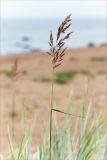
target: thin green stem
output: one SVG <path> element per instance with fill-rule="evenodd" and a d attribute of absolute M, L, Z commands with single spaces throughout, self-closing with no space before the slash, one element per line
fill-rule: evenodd
<path fill-rule="evenodd" d="M 52 80 L 51 93 L 51 110 L 53 106 L 53 98 L 54 86 L 54 67 L 52 70 Z"/>
<path fill-rule="evenodd" d="M 106 89 L 106 104 L 107 102 L 107 70 L 106 73 L 106 87 L 105 85 Z M 105 113 L 106 122 L 105 122 L 107 127 L 107 120 L 106 116 L 107 116 L 107 106 L 106 108 L 106 113 L 105 111 L 106 114 Z M 106 136 L 106 150 L 105 154 L 107 155 L 107 133 Z M 106 126 L 106 134 L 107 132 L 107 128 Z"/>
<path fill-rule="evenodd" d="M 14 138 L 14 120 L 15 116 L 14 118 L 15 114 L 15 93 L 13 93 L 12 104 L 12 141 Z"/>
<path fill-rule="evenodd" d="M 52 80 L 51 93 L 51 99 L 50 110 L 50 160 L 52 159 L 52 154 L 51 153 L 52 153 L 51 149 L 52 151 L 52 113 L 53 103 L 53 99 L 54 85 L 54 69 L 53 67 L 52 74 Z"/>
<path fill-rule="evenodd" d="M 52 150 L 51 152 L 52 146 L 52 108 L 50 111 L 50 160 L 52 159 L 52 153 L 51 155 Z"/>
<path fill-rule="evenodd" d="M 2 111 L 1 98 L 1 86 L 0 88 L 0 153 L 1 151 L 1 147 L 2 143 L 1 145 L 2 133 L 1 134 L 2 131 L 1 127 L 2 121 Z M 1 76 L 0 78 L 0 82 L 1 82 Z M 0 83 L 0 84 L 1 84 L 2 83 Z"/>

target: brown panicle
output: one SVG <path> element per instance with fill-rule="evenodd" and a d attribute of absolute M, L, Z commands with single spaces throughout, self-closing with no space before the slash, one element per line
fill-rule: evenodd
<path fill-rule="evenodd" d="M 65 52 L 67 48 L 63 47 L 65 46 L 65 40 L 69 39 L 69 38 L 72 33 L 73 32 L 70 32 L 66 34 L 67 29 L 71 26 L 72 22 L 71 24 L 71 15 L 68 15 L 62 22 L 58 28 L 57 35 L 56 44 L 54 44 L 53 34 L 51 30 L 50 35 L 50 39 L 49 43 L 50 47 L 50 51 L 46 53 L 48 53 L 51 57 L 52 55 L 52 59 L 53 69 L 54 69 L 61 65 L 61 64 L 63 60 L 63 58 L 65 54 Z"/>
<path fill-rule="evenodd" d="M 17 57 L 14 61 L 14 63 L 11 69 L 11 76 L 12 80 L 17 80 L 19 74 L 18 69 L 18 61 Z"/>

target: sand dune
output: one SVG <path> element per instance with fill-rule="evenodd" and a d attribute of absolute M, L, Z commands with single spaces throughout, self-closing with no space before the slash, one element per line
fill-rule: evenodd
<path fill-rule="evenodd" d="M 1 128 L 0 132 L 1 150 L 6 153 L 7 144 L 8 144 L 7 128 L 9 125 L 10 129 L 12 125 L 12 119 L 11 115 L 12 107 L 12 99 L 14 91 L 15 93 L 15 105 L 16 109 L 15 124 L 15 136 L 18 140 L 23 133 L 22 124 L 22 111 L 23 109 L 25 106 L 28 124 L 29 127 L 32 120 L 34 129 L 33 132 L 34 139 L 33 142 L 33 146 L 37 145 L 40 141 L 40 137 L 42 136 L 44 128 L 44 124 L 48 118 L 48 114 L 50 98 L 51 86 L 51 82 L 42 82 L 44 81 L 43 77 L 51 77 L 52 70 L 50 57 L 44 52 L 34 52 L 34 53 L 15 55 L 0 56 L 0 112 Z M 75 76 L 71 79 L 68 80 L 66 84 L 61 84 L 55 83 L 54 92 L 54 96 L 57 108 L 62 109 L 65 111 L 68 97 L 71 91 L 73 96 L 73 113 L 78 115 L 79 106 L 81 98 L 86 91 L 87 86 L 89 86 L 89 93 L 87 97 L 86 104 L 86 110 L 90 101 L 94 98 L 96 105 L 97 111 L 105 111 L 107 100 L 107 46 L 103 46 L 101 47 L 80 48 L 76 49 L 68 49 L 62 65 L 58 68 L 57 68 L 56 72 L 76 72 Z M 8 73 L 16 58 L 18 58 L 18 71 L 20 72 L 18 80 L 13 82 L 10 77 Z M 60 121 L 64 118 L 59 114 L 59 119 Z M 23 100 L 24 102 L 24 107 L 23 106 Z"/>

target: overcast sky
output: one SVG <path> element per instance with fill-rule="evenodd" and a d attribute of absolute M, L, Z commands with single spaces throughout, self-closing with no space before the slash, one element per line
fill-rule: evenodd
<path fill-rule="evenodd" d="M 38 0 L 40 1 L 28 0 L 14 0 L 16 1 L 10 0 L 0 0 L 1 6 L 1 18 L 56 18 L 65 16 L 69 14 L 70 13 L 72 13 L 73 17 L 78 18 L 105 18 L 106 16 L 106 0 L 85 0 L 81 0 L 75 1 L 77 0 L 66 1 L 68 0 L 58 1 L 51 1 L 53 0 L 48 1 L 42 0 L 44 1 Z"/>

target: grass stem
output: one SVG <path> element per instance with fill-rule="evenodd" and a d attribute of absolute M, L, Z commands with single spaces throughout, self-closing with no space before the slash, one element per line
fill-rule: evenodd
<path fill-rule="evenodd" d="M 52 160 L 52 153 L 51 155 L 52 151 L 52 112 L 53 104 L 53 100 L 54 96 L 53 98 L 54 86 L 54 68 L 53 66 L 52 73 L 52 80 L 51 93 L 51 99 L 50 112 L 50 160 Z"/>

